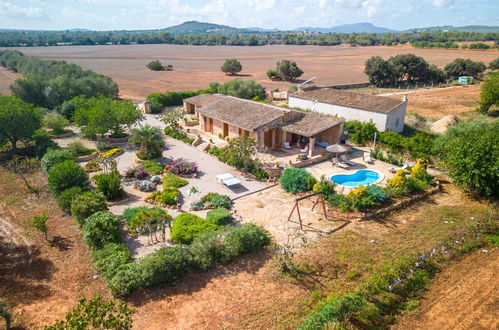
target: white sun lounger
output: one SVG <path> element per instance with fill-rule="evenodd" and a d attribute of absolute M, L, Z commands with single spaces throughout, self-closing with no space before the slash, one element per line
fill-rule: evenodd
<path fill-rule="evenodd" d="M 370 155 L 370 153 L 364 153 L 363 157 L 364 161 L 364 162 L 368 163 L 372 163 L 374 162 Z"/>
<path fill-rule="evenodd" d="M 228 173 L 224 173 L 216 176 L 217 180 L 222 181 L 230 179 L 234 179 L 234 176 L 232 174 Z"/>
<path fill-rule="evenodd" d="M 409 165 L 405 164 L 403 166 L 399 168 L 395 167 L 391 167 L 389 168 L 390 172 L 395 173 L 399 170 L 404 170 L 408 168 L 408 166 Z"/>
<path fill-rule="evenodd" d="M 349 165 L 343 162 L 339 161 L 338 162 L 338 158 L 334 158 L 333 160 L 333 164 L 334 162 L 338 167 L 346 169 L 350 168 L 349 167 Z"/>
<path fill-rule="evenodd" d="M 236 178 L 232 177 L 234 178 L 223 180 L 222 181 L 223 184 L 228 187 L 240 184 L 242 182 Z"/>

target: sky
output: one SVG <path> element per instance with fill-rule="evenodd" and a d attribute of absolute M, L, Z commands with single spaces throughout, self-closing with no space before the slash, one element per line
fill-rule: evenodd
<path fill-rule="evenodd" d="M 62 30 L 74 28 L 84 28 L 94 30 L 115 30 L 158 29 L 167 27 L 191 20 L 221 24 L 236 27 L 253 27 L 287 29 L 302 27 L 331 27 L 336 25 L 369 22 L 375 25 L 398 30 L 439 25 L 499 25 L 499 0 L 245 0 L 143 0 L 139 1 L 125 0 L 0 0 L 0 28 Z"/>

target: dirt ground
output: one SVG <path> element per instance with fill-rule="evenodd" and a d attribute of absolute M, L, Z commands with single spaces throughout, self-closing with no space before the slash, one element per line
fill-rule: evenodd
<path fill-rule="evenodd" d="M 194 90 L 206 88 L 211 81 L 223 82 L 233 80 L 235 76 L 227 76 L 219 70 L 226 58 L 237 58 L 243 66 L 240 79 L 255 79 L 270 89 L 289 87 L 290 83 L 272 82 L 266 76 L 266 71 L 274 68 L 277 60 L 288 59 L 295 60 L 305 73 L 301 78 L 306 79 L 317 76 L 316 83 L 322 85 L 362 82 L 367 80 L 363 71 L 365 62 L 369 57 L 378 55 L 384 58 L 407 52 L 422 56 L 429 62 L 441 67 L 459 57 L 488 63 L 499 56 L 499 50 L 431 49 L 413 48 L 407 45 L 400 46 L 351 47 L 346 45 L 330 46 L 275 45 L 258 47 L 232 46 L 194 46 L 172 45 L 117 45 L 113 46 L 75 46 L 16 48 L 26 54 L 46 59 L 61 59 L 78 64 L 85 68 L 110 76 L 119 84 L 121 95 L 133 99 L 143 99 L 150 93 L 171 90 Z M 164 64 L 172 64 L 175 70 L 155 72 L 145 68 L 146 64 L 152 59 L 158 59 Z M 5 80 L 4 85 L 13 78 L 5 76 L 5 72 L 0 71 L 0 81 Z"/>
<path fill-rule="evenodd" d="M 412 311 L 399 320 L 398 324 L 392 329 L 499 329 L 499 298 L 497 294 L 499 290 L 499 283 L 497 279 L 499 272 L 499 263 L 498 248 L 483 253 L 481 249 L 454 263 L 437 276 L 434 282 L 422 298 L 420 307 Z"/>
<path fill-rule="evenodd" d="M 6 95 L 10 95 L 10 92 L 9 87 L 13 82 L 13 81 L 21 76 L 20 74 L 10 71 L 5 68 L 0 66 L 0 94 Z"/>
<path fill-rule="evenodd" d="M 421 90 L 408 93 L 408 101 L 407 112 L 421 115 L 429 119 L 437 120 L 447 115 L 455 115 L 463 118 L 478 107 L 478 101 L 480 93 L 480 85 L 472 86 L 460 86 L 445 88 L 439 88 L 428 90 Z M 392 98 L 400 99 L 400 95 L 393 95 Z"/>
<path fill-rule="evenodd" d="M 277 275 L 270 250 L 244 256 L 233 262 L 202 273 L 190 273 L 178 284 L 172 287 L 137 292 L 127 300 L 137 311 L 134 317 L 134 327 L 138 329 L 185 329 L 189 328 L 204 329 L 224 328 L 279 329 L 297 327 L 306 316 L 320 308 L 320 300 L 332 295 L 339 294 L 355 287 L 360 279 L 377 266 L 408 250 L 426 250 L 451 232 L 465 225 L 472 215 L 477 217 L 487 213 L 485 207 L 469 199 L 453 186 L 447 185 L 444 192 L 382 220 L 358 222 L 353 221 L 304 250 L 297 260 L 308 270 L 306 276 L 297 281 Z M 62 318 L 75 303 L 78 297 L 99 294 L 110 297 L 101 279 L 94 279 L 88 247 L 83 242 L 78 225 L 59 211 L 47 190 L 44 176 L 40 173 L 29 179 L 42 189 L 39 196 L 26 194 L 21 181 L 5 171 L 0 169 L 0 198 L 1 206 L 0 255 L 0 298 L 11 303 L 17 324 L 33 330 Z M 50 245 L 44 241 L 43 236 L 31 229 L 26 218 L 43 213 L 51 214 L 48 224 Z M 447 219 L 454 219 L 450 225 Z"/>

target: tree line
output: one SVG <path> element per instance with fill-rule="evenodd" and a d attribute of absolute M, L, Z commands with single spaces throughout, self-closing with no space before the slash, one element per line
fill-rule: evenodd
<path fill-rule="evenodd" d="M 476 78 L 480 77 L 487 67 L 483 62 L 477 62 L 467 59 L 458 58 L 445 66 L 443 70 L 432 64 L 430 64 L 422 57 L 411 54 L 400 54 L 385 60 L 379 56 L 373 56 L 366 61 L 364 71 L 367 75 L 371 84 L 380 87 L 407 85 L 421 83 L 439 83 L 444 82 L 448 79 L 455 79 L 461 76 L 471 76 Z M 494 69 L 496 60 L 489 64 L 490 69 Z"/>
<path fill-rule="evenodd" d="M 31 46 L 84 45 L 129 44 L 169 44 L 192 45 L 222 45 L 255 46 L 278 44 L 299 45 L 331 45 L 348 44 L 362 46 L 385 45 L 392 45 L 421 42 L 438 43 L 469 41 L 496 41 L 495 45 L 499 45 L 499 33 L 491 32 L 486 33 L 470 32 L 446 32 L 442 31 L 422 32 L 372 33 L 320 33 L 306 34 L 298 32 L 271 32 L 228 34 L 174 34 L 162 31 L 0 31 L 0 47 Z"/>
<path fill-rule="evenodd" d="M 0 65 L 10 70 L 21 73 L 24 77 L 16 80 L 10 87 L 11 93 L 24 101 L 40 107 L 50 108 L 54 108 L 76 96 L 83 95 L 90 97 L 104 96 L 114 98 L 118 96 L 118 85 L 109 77 L 102 75 L 90 70 L 86 70 L 75 64 L 70 64 L 64 61 L 47 60 L 43 60 L 30 56 L 25 56 L 22 52 L 7 50 L 5 51 L 0 51 Z"/>

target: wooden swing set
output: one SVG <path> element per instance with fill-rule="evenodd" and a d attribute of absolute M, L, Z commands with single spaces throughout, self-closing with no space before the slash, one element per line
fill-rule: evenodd
<path fill-rule="evenodd" d="M 323 211 L 324 213 L 323 214 L 327 221 L 328 217 L 326 210 L 326 202 L 321 192 L 317 192 L 301 197 L 295 199 L 295 203 L 288 218 L 288 221 L 292 221 L 291 218 L 296 210 L 298 216 L 300 228 L 303 232 L 304 231 L 303 226 L 303 224 L 300 212 L 299 205 L 299 201 L 310 198 L 316 196 L 318 196 L 316 200 L 313 202 L 313 206 L 311 210 L 313 212 L 315 208 L 318 204 L 322 204 Z"/>

